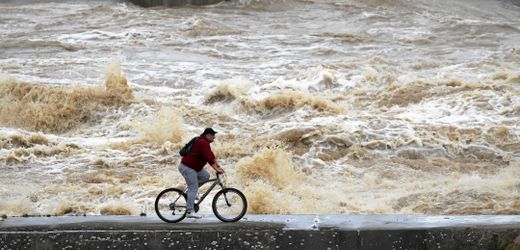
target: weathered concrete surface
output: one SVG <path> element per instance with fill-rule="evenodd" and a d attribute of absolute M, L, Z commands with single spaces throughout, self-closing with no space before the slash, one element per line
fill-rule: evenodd
<path fill-rule="evenodd" d="M 246 220 L 235 223 L 221 223 L 209 215 L 200 220 L 186 220 L 177 224 L 168 224 L 152 217 L 141 217 L 93 216 L 89 217 L 10 218 L 0 222 L 0 249 L 171 249 L 507 249 L 520 234 L 520 216 L 462 216 L 438 217 L 390 216 L 306 216 L 248 216 Z"/>
<path fill-rule="evenodd" d="M 144 7 L 153 7 L 162 6 L 171 7 L 175 6 L 194 5 L 208 5 L 215 4 L 226 0 L 127 0 L 130 2 L 137 5 Z"/>

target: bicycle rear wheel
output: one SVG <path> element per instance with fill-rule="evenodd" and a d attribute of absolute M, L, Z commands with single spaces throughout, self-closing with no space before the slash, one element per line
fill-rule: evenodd
<path fill-rule="evenodd" d="M 245 197 L 242 192 L 234 188 L 225 188 L 217 192 L 213 200 L 212 207 L 214 213 L 218 219 L 224 222 L 235 222 L 241 219 L 245 214 L 247 210 L 247 201 Z"/>
<path fill-rule="evenodd" d="M 187 211 L 187 201 L 186 194 L 179 190 L 175 188 L 170 188 L 162 191 L 157 197 L 155 201 L 155 210 L 160 219 L 164 221 L 169 223 L 173 223 L 178 222 L 185 218 Z"/>

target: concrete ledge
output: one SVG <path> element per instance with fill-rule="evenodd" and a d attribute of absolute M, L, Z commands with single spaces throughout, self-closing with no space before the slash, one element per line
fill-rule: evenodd
<path fill-rule="evenodd" d="M 292 225 L 307 222 L 314 216 L 250 216 L 247 221 L 235 223 L 221 223 L 209 217 L 197 221 L 193 220 L 177 224 L 168 224 L 149 217 L 113 217 L 62 217 L 40 218 L 10 218 L 0 223 L 0 248 L 5 249 L 179 249 L 505 249 L 508 245 L 513 247 L 513 242 L 520 234 L 519 216 L 502 217 L 501 224 L 485 222 L 479 225 L 473 220 L 470 224 L 462 225 L 455 223 L 436 228 L 431 225 L 415 226 L 411 223 L 403 224 L 402 216 L 395 216 L 400 227 L 391 227 L 388 220 L 377 227 L 377 216 L 337 216 L 331 221 L 326 218 L 320 219 L 326 222 L 326 226 L 316 228 Z M 371 226 L 354 226 L 368 218 L 376 218 L 376 223 L 367 221 Z M 341 222 L 340 218 L 354 222 L 347 225 Z"/>

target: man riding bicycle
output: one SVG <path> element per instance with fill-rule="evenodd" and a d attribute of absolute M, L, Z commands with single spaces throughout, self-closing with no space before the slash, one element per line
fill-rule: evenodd
<path fill-rule="evenodd" d="M 188 187 L 187 196 L 187 217 L 199 219 L 203 217 L 195 213 L 194 208 L 194 202 L 199 187 L 210 178 L 209 173 L 203 169 L 207 162 L 217 173 L 224 173 L 224 171 L 217 162 L 214 154 L 211 149 L 210 145 L 215 139 L 216 132 L 211 128 L 206 128 L 197 140 L 193 144 L 189 153 L 185 156 L 183 156 L 178 168 L 180 172 L 184 177 Z"/>

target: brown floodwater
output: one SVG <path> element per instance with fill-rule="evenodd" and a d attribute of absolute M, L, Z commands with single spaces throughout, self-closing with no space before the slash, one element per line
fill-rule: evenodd
<path fill-rule="evenodd" d="M 154 197 L 164 188 L 184 186 L 184 181 L 177 170 L 179 148 L 209 125 L 219 132 L 212 147 L 227 172 L 226 183 L 244 191 L 249 201 L 250 214 L 520 214 L 520 8 L 516 1 L 366 0 L 244 0 L 224 2 L 213 6 L 144 9 L 127 3 L 114 1 L 5 1 L 0 1 L 0 206 L 0 214 L 14 215 L 31 214 L 153 214 Z M 206 202 L 201 212 L 211 213 L 210 202 Z"/>

